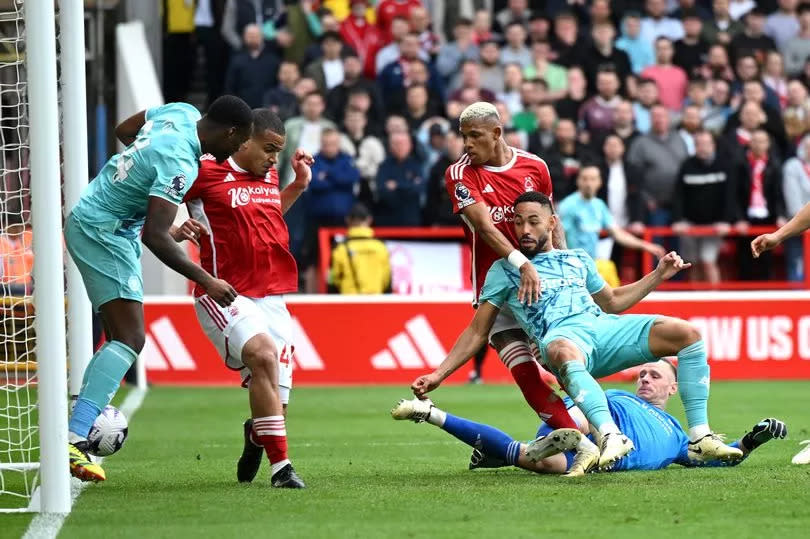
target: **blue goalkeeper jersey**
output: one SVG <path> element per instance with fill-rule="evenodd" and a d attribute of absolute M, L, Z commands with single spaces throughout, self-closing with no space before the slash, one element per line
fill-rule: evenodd
<path fill-rule="evenodd" d="M 139 235 L 145 219 L 149 197 L 156 196 L 179 205 L 197 176 L 202 149 L 197 133 L 197 122 L 201 117 L 197 108 L 185 103 L 172 103 L 147 110 L 145 123 L 140 130 L 135 141 L 122 152 L 111 157 L 94 180 L 89 183 L 72 213 L 81 222 L 120 236 L 135 238 Z"/>
<path fill-rule="evenodd" d="M 538 253 L 531 261 L 539 274 L 542 290 L 540 302 L 529 306 L 521 304 L 516 297 L 520 282 L 520 272 L 506 261 L 502 259 L 495 262 L 488 272 L 480 297 L 481 302 L 487 301 L 499 308 L 508 307 L 526 333 L 535 341 L 539 341 L 546 332 L 563 322 L 579 322 L 588 326 L 595 316 L 604 314 L 591 297 L 605 286 L 605 281 L 599 274 L 592 258 L 583 249 L 561 250 L 556 249 L 543 253 Z"/>

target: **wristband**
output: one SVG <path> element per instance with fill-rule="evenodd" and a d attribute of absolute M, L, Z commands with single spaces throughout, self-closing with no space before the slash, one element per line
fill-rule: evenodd
<path fill-rule="evenodd" d="M 530 260 L 524 255 L 519 250 L 515 249 L 508 255 L 507 259 L 509 263 L 513 266 L 518 269 L 524 264 Z"/>

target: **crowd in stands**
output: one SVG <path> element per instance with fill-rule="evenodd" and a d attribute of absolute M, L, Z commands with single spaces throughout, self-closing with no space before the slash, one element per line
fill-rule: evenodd
<path fill-rule="evenodd" d="M 224 92 L 236 94 L 253 106 L 274 108 L 286 122 L 287 146 L 279 162 L 282 186 L 292 179 L 287 155 L 299 146 L 315 155 L 311 189 L 289 214 L 294 252 L 304 268 L 318 259 L 313 230 L 323 226 L 343 226 L 352 207 L 359 202 L 369 208 L 375 226 L 440 226 L 457 224 L 444 185 L 444 170 L 464 152 L 456 120 L 466 105 L 476 101 L 492 101 L 500 112 L 508 144 L 539 154 L 550 166 L 557 203 L 569 195 L 582 196 L 577 183 L 584 168 L 597 175 L 597 196 L 607 204 L 612 226 L 638 233 L 650 225 L 671 225 L 683 233 L 692 225 L 713 225 L 718 237 L 682 239 L 680 246 L 707 280 L 720 280 L 717 262 L 721 235 L 732 229 L 742 234 L 751 225 L 780 225 L 810 198 L 810 57 L 810 2 L 729 0 L 343 0 L 197 0 L 194 15 L 199 49 L 206 58 L 209 101 Z M 738 238 L 739 278 L 760 280 L 774 276 L 769 257 L 751 260 L 744 235 Z M 801 246 L 798 240 L 786 246 L 787 278 L 802 279 Z M 171 77 L 166 80 L 166 99 L 185 99 L 186 89 Z M 621 249 L 617 245 L 612 256 L 619 261 Z"/>

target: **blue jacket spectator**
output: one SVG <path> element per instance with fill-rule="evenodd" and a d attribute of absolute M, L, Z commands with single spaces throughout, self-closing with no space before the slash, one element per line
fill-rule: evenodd
<path fill-rule="evenodd" d="M 244 30 L 244 49 L 235 55 L 231 60 L 226 73 L 225 89 L 226 93 L 238 96 L 253 108 L 261 107 L 264 102 L 263 98 L 267 89 L 275 86 L 277 82 L 276 77 L 280 62 L 271 49 L 265 46 L 259 25 L 249 23 Z"/>
<path fill-rule="evenodd" d="M 633 73 L 638 74 L 645 68 L 655 63 L 655 57 L 652 43 L 641 36 L 641 19 L 639 15 L 634 12 L 625 16 L 622 22 L 622 33 L 615 43 L 616 48 L 624 51 L 629 57 Z"/>
<path fill-rule="evenodd" d="M 355 202 L 355 185 L 360 181 L 360 174 L 351 157 L 347 154 L 340 151 L 340 135 L 334 128 L 327 128 L 322 131 L 321 150 L 315 157 L 312 167 L 312 180 L 309 187 L 309 211 L 312 218 L 319 222 L 334 223 L 333 227 L 342 224 Z"/>
<path fill-rule="evenodd" d="M 376 179 L 378 203 L 375 214 L 375 223 L 379 226 L 417 226 L 421 225 L 422 203 L 426 189 L 426 182 L 423 175 L 423 164 L 412 152 L 413 146 L 410 135 L 404 131 L 391 134 L 389 141 L 389 156 L 383 161 L 378 170 Z"/>

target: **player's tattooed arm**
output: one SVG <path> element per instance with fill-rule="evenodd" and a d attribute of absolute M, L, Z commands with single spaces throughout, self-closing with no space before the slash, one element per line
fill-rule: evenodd
<path fill-rule="evenodd" d="M 150 196 L 142 236 L 142 243 L 153 252 L 159 260 L 175 271 L 203 287 L 211 298 L 222 306 L 226 306 L 233 302 L 237 295 L 236 291 L 226 282 L 215 278 L 198 265 L 192 262 L 170 233 L 171 228 L 177 212 L 177 206 L 173 203 L 158 196 Z"/>
<path fill-rule="evenodd" d="M 433 373 L 421 376 L 412 383 L 411 388 L 417 398 L 425 398 L 426 394 L 437 387 L 449 376 L 459 368 L 469 361 L 481 347 L 486 344 L 488 335 L 500 309 L 487 301 L 479 306 L 474 317 L 467 328 L 461 334 L 446 358 L 436 369 Z"/>
<path fill-rule="evenodd" d="M 118 139 L 123 145 L 128 146 L 134 142 L 138 133 L 145 123 L 146 121 L 146 111 L 144 110 L 131 116 L 119 124 L 115 129 L 115 134 Z"/>

